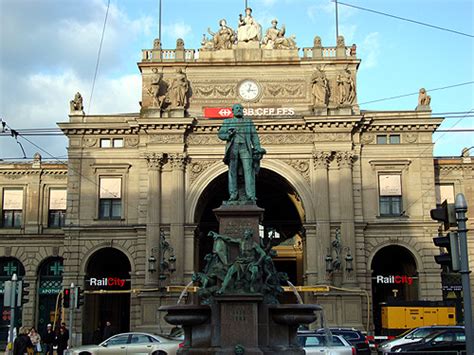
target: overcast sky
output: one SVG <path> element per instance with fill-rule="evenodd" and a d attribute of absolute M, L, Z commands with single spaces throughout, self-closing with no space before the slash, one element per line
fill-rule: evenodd
<path fill-rule="evenodd" d="M 138 112 L 141 88 L 139 73 L 136 63 L 141 59 L 141 49 L 150 48 L 158 32 L 158 0 L 111 0 L 98 74 L 92 102 L 90 97 L 102 29 L 108 0 L 0 0 L 0 116 L 13 129 L 56 127 L 56 122 L 68 121 L 69 102 L 77 90 L 83 94 L 86 113 L 101 113 Z M 357 56 L 363 60 L 358 73 L 358 98 L 362 110 L 411 110 L 417 106 L 417 95 L 368 104 L 364 102 L 417 92 L 420 87 L 431 89 L 474 81 L 474 38 L 426 27 L 339 5 L 339 32 L 346 37 L 346 44 L 357 43 Z M 298 47 L 312 47 L 314 35 L 320 35 L 323 45 L 335 46 L 335 25 L 334 4 L 328 0 L 248 0 L 254 16 L 265 30 L 273 18 L 286 25 L 287 35 L 295 34 Z M 220 19 L 225 18 L 231 27 L 236 28 L 239 13 L 243 13 L 244 0 L 163 0 L 162 35 L 163 48 L 175 48 L 176 38 L 184 38 L 186 48 L 199 48 L 202 35 L 210 27 L 216 31 Z M 351 4 L 474 35 L 474 9 L 472 0 L 345 0 Z M 474 110 L 474 84 L 430 92 L 433 114 Z M 31 142 L 18 138 L 30 158 L 37 150 L 45 157 L 65 158 L 67 142 L 63 137 L 28 137 Z M 474 133 L 442 133 L 434 135 L 436 155 L 458 156 L 462 148 L 474 145 Z M 0 136 L 0 158 L 15 158 L 23 155 L 19 146 L 12 137 Z M 474 117 L 447 118 L 441 128 L 473 128 Z"/>

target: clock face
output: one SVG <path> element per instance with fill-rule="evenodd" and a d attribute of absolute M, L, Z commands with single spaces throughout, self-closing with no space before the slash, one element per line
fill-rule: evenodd
<path fill-rule="evenodd" d="M 260 94 L 260 87 L 255 81 L 251 80 L 244 80 L 239 84 L 238 89 L 239 96 L 244 100 L 248 101 L 255 100 Z"/>

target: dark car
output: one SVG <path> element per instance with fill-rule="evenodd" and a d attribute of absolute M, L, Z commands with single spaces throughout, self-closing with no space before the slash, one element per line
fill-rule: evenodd
<path fill-rule="evenodd" d="M 339 335 L 346 339 L 350 344 L 354 346 L 358 355 L 370 355 L 371 353 L 369 342 L 365 335 L 360 331 L 356 329 L 350 328 L 329 328 L 330 332 L 335 335 Z M 325 329 L 320 329 L 317 331 L 322 333 L 328 331 Z"/>
<path fill-rule="evenodd" d="M 393 347 L 391 352 L 426 351 L 424 352 L 459 351 L 465 351 L 466 345 L 465 333 L 463 329 L 450 329 L 448 330 L 442 330 L 429 335 L 417 342 Z"/>

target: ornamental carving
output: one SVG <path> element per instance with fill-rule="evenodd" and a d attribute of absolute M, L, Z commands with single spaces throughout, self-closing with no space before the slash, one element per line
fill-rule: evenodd
<path fill-rule="evenodd" d="M 139 143 L 139 138 L 137 137 L 127 137 L 125 140 L 125 145 L 128 147 L 134 147 L 138 145 Z"/>
<path fill-rule="evenodd" d="M 335 157 L 338 164 L 339 168 L 351 168 L 353 163 L 355 159 L 355 155 L 354 152 L 350 151 L 343 151 L 341 152 L 337 152 Z"/>
<path fill-rule="evenodd" d="M 176 143 L 184 143 L 184 139 L 182 134 L 158 134 L 154 135 L 150 135 L 150 143 L 159 143 L 163 144 Z"/>
<path fill-rule="evenodd" d="M 319 151 L 313 151 L 312 156 L 313 154 L 313 165 L 315 169 L 327 169 L 329 165 L 332 158 L 332 154 L 331 152 Z"/>
<path fill-rule="evenodd" d="M 277 134 L 260 134 L 260 140 L 262 144 L 298 144 L 296 143 L 302 144 L 313 143 L 313 134 L 296 134 L 281 133 Z"/>
<path fill-rule="evenodd" d="M 362 143 L 367 144 L 372 143 L 374 141 L 375 137 L 375 135 L 370 133 L 363 133 L 361 137 L 361 139 Z"/>
<path fill-rule="evenodd" d="M 301 82 L 290 84 L 289 83 L 271 84 L 265 87 L 267 94 L 276 98 L 281 97 L 304 97 L 305 93 L 303 89 L 305 83 Z"/>
<path fill-rule="evenodd" d="M 162 153 L 147 153 L 145 156 L 147 163 L 148 168 L 153 169 L 161 169 L 163 165 L 164 161 L 164 154 Z"/>
<path fill-rule="evenodd" d="M 225 143 L 219 139 L 216 134 L 214 135 L 194 134 L 187 137 L 187 142 L 185 143 L 192 145 L 215 145 L 217 144 L 222 145 Z"/>
<path fill-rule="evenodd" d="M 317 141 L 337 141 L 350 140 L 351 138 L 351 133 L 347 132 L 342 132 L 340 133 L 328 133 L 318 134 Z"/>
<path fill-rule="evenodd" d="M 168 154 L 168 160 L 170 164 L 172 169 L 177 169 L 182 170 L 185 168 L 186 164 L 188 161 L 188 157 L 186 154 L 180 153 L 170 153 L 172 154 Z"/>
<path fill-rule="evenodd" d="M 291 160 L 282 160 L 286 163 L 291 166 L 300 173 L 307 182 L 311 181 L 310 180 L 309 171 L 309 164 L 308 160 L 304 159 L 295 159 Z"/>
<path fill-rule="evenodd" d="M 236 97 L 235 85 L 229 84 L 220 84 L 210 83 L 208 84 L 194 84 L 193 89 L 194 97 L 197 98 L 201 97 L 208 98 Z"/>
<path fill-rule="evenodd" d="M 219 162 L 217 161 L 219 160 L 196 160 L 198 161 L 193 161 L 189 166 L 188 173 L 189 171 L 189 181 L 191 185 L 199 176 L 201 174 L 209 167 Z"/>
<path fill-rule="evenodd" d="M 349 106 L 353 104 L 355 100 L 356 94 L 356 89 L 354 80 L 351 73 L 349 69 L 345 69 L 345 70 L 339 73 L 336 78 L 335 83 L 336 90 L 332 94 L 332 101 L 342 106 Z"/>
<path fill-rule="evenodd" d="M 97 138 L 92 138 L 88 137 L 90 138 L 84 138 L 83 142 L 84 146 L 89 147 L 93 147 L 97 145 L 97 140 L 98 142 Z"/>
<path fill-rule="evenodd" d="M 406 142 L 411 143 L 415 143 L 418 139 L 418 134 L 416 133 L 406 133 L 404 136 Z"/>

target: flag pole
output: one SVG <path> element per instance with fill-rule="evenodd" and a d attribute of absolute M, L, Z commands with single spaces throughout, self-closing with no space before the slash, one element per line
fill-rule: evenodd
<path fill-rule="evenodd" d="M 158 37 L 160 40 L 160 44 L 162 40 L 161 36 L 162 20 L 161 22 L 162 12 L 162 2 L 163 1 L 159 0 L 159 30 Z"/>
<path fill-rule="evenodd" d="M 334 0 L 335 4 L 335 10 L 336 26 L 336 43 L 337 41 L 337 37 L 339 36 L 338 31 L 338 5 L 337 0 Z"/>

